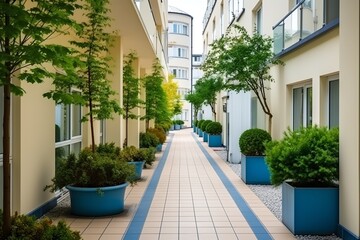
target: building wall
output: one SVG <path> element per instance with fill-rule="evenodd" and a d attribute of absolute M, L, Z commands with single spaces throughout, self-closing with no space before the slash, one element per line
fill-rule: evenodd
<path fill-rule="evenodd" d="M 186 94 L 191 92 L 192 85 L 191 87 L 192 81 L 192 21 L 192 17 L 188 14 L 174 8 L 170 8 L 168 17 L 169 25 L 169 33 L 168 37 L 169 45 L 169 68 L 170 72 L 175 76 L 174 81 L 178 83 L 178 92 L 181 96 L 182 108 L 182 114 L 175 116 L 176 119 L 180 119 L 184 121 L 184 126 L 189 127 L 191 126 L 191 104 L 184 99 Z M 174 33 L 171 28 L 173 23 L 179 24 L 177 23 L 183 24 L 187 26 L 187 34 Z M 186 56 L 178 57 L 173 55 L 177 55 L 172 52 L 173 47 L 179 47 L 187 49 Z M 176 69 L 187 70 L 187 76 L 176 76 L 171 70 Z"/>

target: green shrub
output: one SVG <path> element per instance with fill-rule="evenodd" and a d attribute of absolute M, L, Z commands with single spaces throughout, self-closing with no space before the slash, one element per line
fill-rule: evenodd
<path fill-rule="evenodd" d="M 153 163 L 156 159 L 155 155 L 156 151 L 156 149 L 152 147 L 148 148 L 140 148 L 139 151 L 139 155 L 140 155 L 143 160 L 144 158 L 145 163 L 144 167 L 147 167 L 147 165 L 152 166 Z"/>
<path fill-rule="evenodd" d="M 240 137 L 239 140 L 239 146 L 242 153 L 243 154 L 249 156 L 259 156 L 264 155 L 265 151 L 265 146 L 264 144 L 269 141 L 271 141 L 271 137 L 269 133 L 266 131 L 262 129 L 255 128 L 253 129 L 249 129 L 243 132 Z"/>
<path fill-rule="evenodd" d="M 52 184 L 45 187 L 45 190 L 49 189 L 53 191 L 60 189 L 68 185 L 71 185 L 79 187 L 102 187 L 118 185 L 129 181 L 131 184 L 134 180 L 131 178 L 135 173 L 134 167 L 121 160 L 117 157 L 115 158 L 111 156 L 102 155 L 96 152 L 94 153 L 88 148 L 84 148 L 77 157 L 73 154 L 71 154 L 66 158 L 59 160 L 58 167 L 55 176 L 52 180 Z"/>
<path fill-rule="evenodd" d="M 150 128 L 146 130 L 148 131 L 146 132 L 149 132 L 155 134 L 159 140 L 159 141 L 162 145 L 165 141 L 166 139 L 166 134 L 162 129 L 156 128 Z"/>
<path fill-rule="evenodd" d="M 140 148 L 144 148 L 155 147 L 160 143 L 159 139 L 155 134 L 150 132 L 145 132 L 147 133 L 140 133 Z"/>
<path fill-rule="evenodd" d="M 197 127 L 198 125 L 198 120 L 195 120 L 194 122 L 194 126 Z"/>
<path fill-rule="evenodd" d="M 208 125 L 209 124 L 213 121 L 211 120 L 204 120 L 206 121 L 202 122 L 201 126 L 201 130 L 205 132 L 206 132 L 206 128 Z"/>
<path fill-rule="evenodd" d="M 16 215 L 11 217 L 11 225 L 10 234 L 6 239 L 3 235 L 2 228 L 2 221 L 0 221 L 0 239 L 9 240 L 50 240 L 54 239 L 59 240 L 78 240 L 82 239 L 78 231 L 73 231 L 68 227 L 64 221 L 60 221 L 55 225 L 50 219 L 46 218 L 41 219 L 37 220 L 34 217 L 22 215 Z M 2 220 L 2 212 L 0 208 L 0 216 Z"/>
<path fill-rule="evenodd" d="M 280 185 L 283 181 L 290 180 L 297 184 L 305 186 L 313 186 L 330 185 L 339 178 L 339 133 L 338 129 L 328 129 L 324 127 L 319 127 L 315 126 L 293 131 L 289 129 L 284 133 L 284 137 L 279 141 L 271 141 L 266 144 L 266 160 L 269 166 L 271 173 L 271 180 L 273 184 Z"/>
<path fill-rule="evenodd" d="M 218 122 L 212 122 L 208 124 L 205 131 L 207 131 L 205 132 L 211 135 L 220 135 L 222 132 L 222 125 Z"/>
<path fill-rule="evenodd" d="M 165 133 L 170 130 L 172 123 L 173 122 L 161 122 L 163 123 L 159 123 L 155 125 L 155 128 L 162 129 Z"/>
<path fill-rule="evenodd" d="M 120 152 L 120 148 L 114 145 L 116 144 L 112 142 L 112 143 L 99 144 L 95 149 L 96 149 L 96 152 L 103 156 L 107 156 L 111 157 L 116 158 L 118 157 Z"/>
<path fill-rule="evenodd" d="M 201 127 L 202 123 L 206 120 L 201 119 L 203 120 L 199 120 L 197 126 L 197 127 L 201 129 Z"/>

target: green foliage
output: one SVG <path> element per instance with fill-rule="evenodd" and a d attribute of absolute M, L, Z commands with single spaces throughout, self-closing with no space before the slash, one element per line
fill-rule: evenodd
<path fill-rule="evenodd" d="M 160 142 L 158 138 L 155 134 L 150 132 L 145 132 L 147 133 L 140 133 L 140 148 L 147 148 L 152 147 L 156 148 L 156 147 Z"/>
<path fill-rule="evenodd" d="M 199 127 L 201 131 L 201 127 L 202 123 L 206 120 L 202 119 L 198 121 L 197 125 L 198 129 Z"/>
<path fill-rule="evenodd" d="M 184 123 L 184 121 L 182 120 L 174 120 L 173 123 L 175 125 L 183 125 Z"/>
<path fill-rule="evenodd" d="M 2 231 L 2 221 L 0 221 L 0 239 L 7 240 L 50 240 L 54 239 L 59 240 L 78 240 L 82 239 L 78 231 L 73 231 L 68 227 L 64 221 L 60 221 L 55 225 L 50 219 L 46 218 L 36 220 L 33 216 L 19 215 L 16 214 L 15 216 L 11 217 L 11 227 L 9 236 L 5 238 Z M 0 215 L 2 215 L 2 212 L 0 208 Z"/>
<path fill-rule="evenodd" d="M 149 121 L 155 119 L 161 115 L 160 111 L 164 111 L 163 107 L 164 104 L 160 102 L 166 100 L 166 96 L 164 91 L 162 88 L 163 77 L 161 73 L 162 66 L 160 64 L 158 59 L 156 59 L 152 67 L 152 74 L 145 77 L 144 80 L 144 85 L 146 92 L 146 100 L 145 104 L 146 114 L 141 118 L 146 120 L 146 128 L 149 128 Z M 160 104 L 162 106 L 159 108 Z"/>
<path fill-rule="evenodd" d="M 159 140 L 160 144 L 163 144 L 165 142 L 166 138 L 166 134 L 162 129 L 156 128 L 150 128 L 146 131 L 154 134 L 155 134 Z"/>
<path fill-rule="evenodd" d="M 152 166 L 153 162 L 156 160 L 155 153 L 156 153 L 156 149 L 152 147 L 148 148 L 140 148 L 139 150 L 139 154 L 141 158 L 145 161 L 145 163 L 144 167 L 148 166 Z"/>
<path fill-rule="evenodd" d="M 222 132 L 222 125 L 218 122 L 212 122 L 207 125 L 206 130 L 205 132 L 209 134 L 210 135 L 220 135 Z"/>
<path fill-rule="evenodd" d="M 198 127 L 198 120 L 194 120 L 194 126 L 197 127 Z"/>
<path fill-rule="evenodd" d="M 262 129 L 255 128 L 253 129 L 249 129 L 243 132 L 240 137 L 239 140 L 239 146 L 242 153 L 247 156 L 260 156 L 264 155 L 265 151 L 265 143 L 272 140 L 270 134 L 266 131 Z"/>
<path fill-rule="evenodd" d="M 73 185 L 79 187 L 101 187 L 118 185 L 127 182 L 125 181 L 133 182 L 132 176 L 136 173 L 134 167 L 127 164 L 118 157 L 114 158 L 114 154 L 117 150 L 110 152 L 108 156 L 105 152 L 106 151 L 100 150 L 102 152 L 93 152 L 88 148 L 84 148 L 77 158 L 74 154 L 70 154 L 67 158 L 60 160 L 56 174 L 52 180 L 52 184 L 45 187 L 45 190 L 49 189 L 53 191 L 60 189 L 68 185 Z M 103 148 L 95 148 L 98 149 L 105 149 Z"/>
<path fill-rule="evenodd" d="M 140 153 L 139 149 L 134 146 L 131 146 L 123 148 L 121 152 L 120 153 L 120 159 L 126 161 L 126 162 L 143 161 L 145 160 Z"/>
<path fill-rule="evenodd" d="M 180 96 L 177 91 L 178 89 L 178 83 L 174 81 L 173 82 L 174 77 L 173 75 L 169 75 L 168 77 L 168 81 L 162 84 L 162 86 L 166 94 L 168 110 L 170 114 L 170 118 L 171 118 L 176 115 L 181 113 L 182 109 L 182 104 L 180 100 Z"/>
<path fill-rule="evenodd" d="M 100 144 L 94 148 L 97 150 L 95 151 L 101 155 L 110 157 L 115 158 L 119 156 L 120 152 L 120 148 L 116 146 L 114 142 L 110 143 Z"/>
<path fill-rule="evenodd" d="M 155 129 L 156 128 L 164 130 L 162 131 L 166 133 L 171 127 L 172 123 L 171 121 L 167 121 L 165 122 L 159 123 L 155 125 Z"/>
<path fill-rule="evenodd" d="M 194 92 L 187 94 L 185 97 L 186 100 L 191 103 L 194 109 L 194 114 L 195 120 L 196 120 L 198 113 L 202 106 L 204 102 L 204 100 L 200 94 L 200 93 L 197 92 L 195 90 Z"/>
<path fill-rule="evenodd" d="M 329 185 L 338 180 L 339 176 L 339 129 L 328 129 L 324 127 L 319 127 L 315 126 L 293 131 L 289 129 L 284 134 L 283 140 L 275 141 L 271 141 L 266 144 L 266 160 L 269 166 L 271 173 L 271 180 L 273 184 L 280 185 L 283 181 L 290 180 L 295 183 L 307 186 Z"/>
<path fill-rule="evenodd" d="M 224 89 L 239 91 L 253 91 L 257 97 L 262 108 L 265 114 L 269 115 L 269 132 L 271 132 L 271 121 L 272 115 L 266 99 L 266 90 L 269 88 L 267 83 L 275 81 L 269 72 L 271 65 L 282 64 L 281 60 L 275 58 L 272 49 L 272 38 L 255 33 L 250 37 L 245 28 L 234 24 L 223 37 L 214 41 L 211 45 L 211 50 L 202 66 L 205 76 L 222 76 L 225 80 Z"/>
<path fill-rule="evenodd" d="M 202 122 L 201 126 L 201 130 L 205 132 L 206 132 L 206 128 L 208 125 L 209 124 L 213 121 L 211 120 L 204 120 L 206 121 Z"/>

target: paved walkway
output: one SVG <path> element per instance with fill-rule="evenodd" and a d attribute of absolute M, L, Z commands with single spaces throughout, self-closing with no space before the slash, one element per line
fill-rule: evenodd
<path fill-rule="evenodd" d="M 71 228 L 80 231 L 85 240 L 99 239 L 103 240 L 122 239 L 130 240 L 137 239 L 175 240 L 217 239 L 221 240 L 236 239 L 246 240 L 259 239 L 291 240 L 295 238 L 281 222 L 273 215 L 257 197 L 240 179 L 220 157 L 189 129 L 175 131 L 170 135 L 161 155 L 155 166 L 143 171 L 144 180 L 132 187 L 128 188 L 126 195 L 125 212 L 115 216 L 99 218 L 79 218 L 66 213 L 57 219 L 64 219 L 70 224 Z"/>

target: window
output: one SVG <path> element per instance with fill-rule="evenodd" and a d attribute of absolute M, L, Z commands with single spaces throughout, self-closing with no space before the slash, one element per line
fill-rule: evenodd
<path fill-rule="evenodd" d="M 239 15 L 241 12 L 243 8 L 243 0 L 235 0 L 234 5 L 234 12 L 236 16 L 240 16 Z"/>
<path fill-rule="evenodd" d="M 184 109 L 182 113 L 182 120 L 184 121 L 188 121 L 189 119 L 188 120 L 189 115 L 189 111 L 190 110 Z"/>
<path fill-rule="evenodd" d="M 255 25 L 256 31 L 258 34 L 262 34 L 262 7 L 260 7 L 256 12 L 256 21 Z"/>
<path fill-rule="evenodd" d="M 176 22 L 170 22 L 169 25 L 169 32 L 171 33 L 178 34 L 189 35 L 188 24 Z"/>
<path fill-rule="evenodd" d="M 169 49 L 169 56 L 171 57 L 175 57 L 188 58 L 188 49 L 187 47 L 177 46 L 170 46 Z"/>
<path fill-rule="evenodd" d="M 184 79 L 188 79 L 188 69 L 184 68 L 172 68 L 171 70 L 172 74 L 176 77 L 174 78 Z"/>
<path fill-rule="evenodd" d="M 339 127 L 339 81 L 338 79 L 336 80 L 330 80 L 329 83 L 328 87 L 329 89 L 329 128 Z"/>
<path fill-rule="evenodd" d="M 310 86 L 305 86 L 303 87 L 294 88 L 293 91 L 293 130 L 297 130 L 303 126 L 305 127 L 313 125 L 312 124 L 312 87 Z"/>
<path fill-rule="evenodd" d="M 257 97 L 252 97 L 251 100 L 251 128 L 257 128 L 257 100 L 258 102 Z"/>
<path fill-rule="evenodd" d="M 223 3 L 221 3 L 220 12 L 220 31 L 221 37 L 224 33 L 224 7 Z"/>
<path fill-rule="evenodd" d="M 327 24 L 336 19 L 339 19 L 339 0 L 324 0 L 324 24 Z"/>
<path fill-rule="evenodd" d="M 228 14 L 229 18 L 229 23 L 231 23 L 233 21 L 234 17 L 234 0 L 228 0 L 228 12 L 229 10 Z"/>
<path fill-rule="evenodd" d="M 217 40 L 216 39 L 216 33 L 217 35 L 216 30 L 216 21 L 217 20 L 213 19 L 213 41 Z"/>
<path fill-rule="evenodd" d="M 184 88 L 178 88 L 177 92 L 180 96 L 180 99 L 183 100 L 184 100 L 186 95 L 189 93 L 190 93 L 190 89 Z"/>
<path fill-rule="evenodd" d="M 4 111 L 3 106 L 4 108 L 3 102 L 3 98 L 4 94 L 3 91 L 3 87 L 0 87 L 0 101 L 1 99 L 0 108 L 0 155 L 2 155 L 3 151 L 3 117 Z"/>

